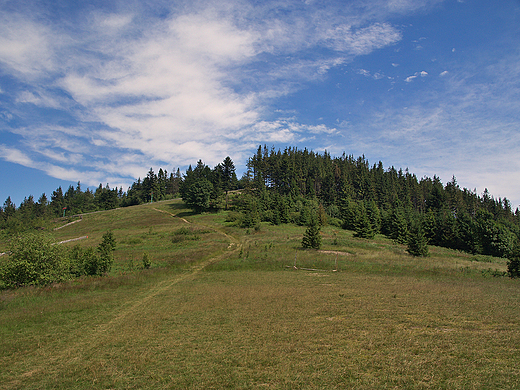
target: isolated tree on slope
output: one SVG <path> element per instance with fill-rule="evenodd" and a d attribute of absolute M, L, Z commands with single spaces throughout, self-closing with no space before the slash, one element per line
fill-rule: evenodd
<path fill-rule="evenodd" d="M 313 218 L 304 235 L 302 241 L 302 247 L 307 248 L 320 249 L 321 245 L 321 241 L 320 228 L 319 224 L 316 218 Z"/>

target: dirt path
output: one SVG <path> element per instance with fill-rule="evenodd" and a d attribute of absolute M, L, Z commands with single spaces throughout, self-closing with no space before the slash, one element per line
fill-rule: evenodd
<path fill-rule="evenodd" d="M 167 214 L 175 218 L 179 218 L 180 219 L 184 222 L 190 224 L 190 222 L 185 219 L 174 214 L 166 211 L 155 208 L 152 209 L 154 210 L 163 213 Z"/>
<path fill-rule="evenodd" d="M 126 329 L 136 326 L 143 318 L 143 313 L 155 310 L 167 310 L 168 308 L 162 306 L 160 295 L 176 294 L 171 290 L 183 282 L 194 279 L 208 266 L 223 260 L 239 251 L 242 245 L 237 238 L 211 227 L 211 229 L 226 237 L 231 242 L 225 251 L 220 251 L 210 258 L 191 267 L 186 273 L 176 274 L 154 285 L 150 288 L 123 301 L 118 308 L 112 310 L 112 314 L 109 320 L 94 325 L 90 330 L 86 329 L 82 336 L 73 340 L 72 342 L 62 349 L 54 351 L 53 356 L 44 364 L 37 367 L 32 367 L 31 371 L 21 376 L 36 377 L 40 375 L 54 375 L 58 377 L 64 372 L 69 372 L 74 369 L 78 361 L 91 361 L 92 357 L 104 349 L 107 344 L 113 343 L 114 337 L 120 333 L 124 335 Z M 16 388 L 21 384 L 19 379 L 10 383 L 10 387 Z M 194 223 L 192 225 L 208 228 L 210 227 Z"/>

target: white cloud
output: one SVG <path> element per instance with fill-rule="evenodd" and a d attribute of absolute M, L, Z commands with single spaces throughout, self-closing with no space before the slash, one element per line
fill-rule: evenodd
<path fill-rule="evenodd" d="M 48 27 L 15 14 L 11 14 L 2 12 L 0 15 L 0 62 L 10 69 L 14 74 L 32 78 L 40 75 L 44 72 L 54 69 L 55 65 L 55 50 L 63 44 L 63 39 L 57 35 Z"/>
<path fill-rule="evenodd" d="M 18 103 L 27 103 L 36 105 L 42 107 L 56 108 L 63 107 L 59 100 L 64 100 L 62 99 L 58 99 L 44 92 L 43 91 L 39 93 L 35 93 L 28 91 L 23 91 L 18 94 L 15 101 Z"/>
<path fill-rule="evenodd" d="M 17 92 L 14 101 L 19 106 L 29 104 L 61 110 L 68 120 L 55 123 L 67 123 L 70 115 L 78 121 L 68 126 L 50 125 L 44 121 L 12 130 L 22 138 L 18 149 L 4 146 L 0 158 L 40 169 L 53 176 L 93 184 L 106 181 L 103 177 L 142 176 L 142 167 L 160 164 L 179 166 L 203 156 L 208 164 L 217 164 L 225 154 L 243 157 L 258 142 L 292 142 L 314 137 L 337 134 L 337 129 L 321 125 L 305 125 L 292 118 L 265 120 L 265 114 L 272 99 L 297 91 L 303 83 L 325 79 L 331 69 L 346 63 L 353 58 L 396 43 L 403 38 L 399 28 L 379 20 L 376 2 L 357 8 L 351 6 L 327 9 L 316 7 L 303 12 L 298 4 L 285 4 L 284 13 L 278 13 L 280 4 L 261 4 L 254 7 L 246 2 L 228 2 L 187 4 L 169 10 L 167 19 L 141 12 L 144 6 L 129 5 L 116 12 L 96 11 L 82 14 L 77 23 L 43 18 L 5 12 L 0 18 L 0 67 L 27 84 L 26 90 Z M 391 8 L 400 12 L 416 8 L 416 4 L 394 2 Z M 309 58 L 308 49 L 320 48 L 326 54 Z M 5 110 L 1 115 L 6 118 L 14 116 Z M 372 76 L 378 80 L 382 75 L 377 73 Z"/>
<path fill-rule="evenodd" d="M 326 32 L 325 40 L 334 50 L 350 54 L 357 55 L 367 54 L 376 49 L 393 44 L 401 40 L 402 36 L 401 32 L 392 26 L 386 23 L 376 23 L 361 29 L 355 30 L 349 25 L 340 25 Z"/>
<path fill-rule="evenodd" d="M 34 168 L 37 164 L 30 159 L 26 154 L 21 151 L 17 149 L 4 144 L 0 144 L 0 158 L 4 159 L 4 160 L 25 166 Z"/>
<path fill-rule="evenodd" d="M 443 77 L 447 75 L 448 75 L 449 72 L 448 71 L 444 71 L 440 73 L 439 76 Z"/>
<path fill-rule="evenodd" d="M 414 76 L 408 76 L 405 80 L 405 82 L 409 82 L 408 83 L 412 81 L 416 78 L 417 78 L 417 75 L 412 75 Z"/>

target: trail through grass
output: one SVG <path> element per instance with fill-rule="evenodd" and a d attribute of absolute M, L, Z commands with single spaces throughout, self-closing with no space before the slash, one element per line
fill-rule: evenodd
<path fill-rule="evenodd" d="M 108 278 L 89 278 L 53 287 L 2 292 L 0 303 L 0 388 L 11 389 L 256 389 L 261 388 L 284 389 L 520 389 L 520 287 L 517 281 L 491 277 L 481 271 L 491 266 L 501 269 L 506 266 L 502 259 L 475 259 L 470 255 L 431 247 L 431 258 L 415 259 L 405 253 L 404 248 L 381 237 L 371 241 L 353 238 L 351 233 L 330 227 L 323 228 L 323 251 L 306 251 L 299 248 L 304 227 L 262 225 L 260 231 L 248 232 L 225 223 L 225 214 L 193 215 L 178 202 L 168 202 L 84 217 L 84 222 L 61 229 L 57 240 L 89 231 L 96 237 L 110 227 L 119 242 L 114 273 Z M 149 271 L 127 270 L 128 258 L 147 249 L 155 264 Z M 325 272 L 307 272 L 300 268 L 319 268 Z M 338 272 L 332 272 L 338 257 Z M 289 267 L 296 261 L 300 270 Z"/>

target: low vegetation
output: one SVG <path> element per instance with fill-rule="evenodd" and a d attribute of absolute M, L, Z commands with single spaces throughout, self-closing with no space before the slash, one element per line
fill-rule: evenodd
<path fill-rule="evenodd" d="M 0 292 L 0 382 L 5 389 L 249 388 L 434 389 L 519 389 L 520 299 L 518 280 L 507 277 L 508 259 L 472 254 L 429 245 L 429 257 L 416 257 L 409 254 L 406 246 L 377 233 L 372 239 L 355 237 L 355 232 L 329 224 L 320 227 L 321 249 L 302 249 L 306 226 L 257 222 L 256 229 L 242 227 L 226 212 L 194 214 L 179 201 L 175 200 L 86 215 L 80 222 L 55 231 L 47 249 L 67 252 L 79 244 L 82 251 L 97 251 L 108 230 L 116 244 L 111 268 L 104 276 L 85 276 L 57 281 L 42 287 L 29 286 Z M 84 236 L 88 239 L 55 245 L 50 244 Z"/>
<path fill-rule="evenodd" d="M 48 202 L 44 193 L 36 203 L 30 196 L 17 209 L 8 197 L 0 213 L 0 381 L 4 389 L 260 388 L 445 389 L 520 389 L 520 292 L 520 211 L 513 212 L 508 199 L 495 199 L 486 191 L 481 195 L 458 187 L 455 178 L 444 186 L 437 177 L 418 179 L 412 174 L 377 164 L 371 167 L 363 157 L 322 155 L 290 148 L 283 152 L 261 148 L 248 160 L 248 171 L 238 181 L 230 157 L 212 169 L 200 161 L 183 175 L 149 171 L 146 178 L 137 180 L 126 192 L 101 186 L 94 192 L 71 186 L 67 192 L 57 189 Z"/>

